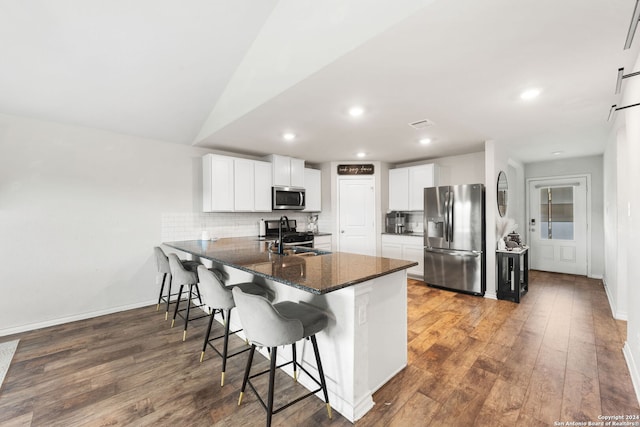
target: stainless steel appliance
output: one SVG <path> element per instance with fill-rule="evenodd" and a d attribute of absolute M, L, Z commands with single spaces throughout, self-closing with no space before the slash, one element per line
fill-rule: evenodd
<path fill-rule="evenodd" d="M 401 212 L 392 211 L 386 215 L 386 232 L 388 233 L 401 234 L 407 231 L 406 228 L 406 214 Z"/>
<path fill-rule="evenodd" d="M 313 232 L 307 232 L 297 231 L 297 221 L 286 219 L 282 224 L 282 237 L 283 247 L 294 246 L 313 247 L 314 240 L 314 236 Z M 279 239 L 281 220 L 265 220 L 265 239 L 275 241 Z"/>
<path fill-rule="evenodd" d="M 424 189 L 424 280 L 428 285 L 478 295 L 484 295 L 486 287 L 485 273 L 485 189 L 483 184 L 468 184 L 464 185 L 432 187 Z"/>
<path fill-rule="evenodd" d="M 305 189 L 298 187 L 272 186 L 272 210 L 301 210 L 305 208 Z"/>

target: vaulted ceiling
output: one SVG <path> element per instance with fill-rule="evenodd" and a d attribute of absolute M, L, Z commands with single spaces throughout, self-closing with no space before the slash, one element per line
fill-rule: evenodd
<path fill-rule="evenodd" d="M 0 112 L 106 130 L 160 140 L 254 155 L 277 153 L 317 162 L 355 159 L 356 152 L 366 152 L 366 159 L 396 163 L 480 151 L 487 139 L 509 145 L 514 156 L 525 162 L 550 159 L 555 151 L 569 157 L 602 153 L 611 122 L 607 122 L 609 107 L 621 99 L 614 92 L 618 67 L 631 70 L 639 51 L 640 39 L 628 50 L 622 50 L 635 3 L 631 0 L 457 0 L 332 1 L 290 0 L 192 0 L 183 3 L 170 0 L 1 0 L 0 9 Z M 527 88 L 540 88 L 540 95 L 531 101 L 520 100 L 520 93 Z M 360 104 L 365 113 L 357 119 L 348 115 L 349 107 Z M 420 130 L 408 125 L 427 118 L 430 125 Z M 283 141 L 284 131 L 296 134 L 294 141 Z M 426 136 L 432 140 L 427 146 L 417 142 Z"/>

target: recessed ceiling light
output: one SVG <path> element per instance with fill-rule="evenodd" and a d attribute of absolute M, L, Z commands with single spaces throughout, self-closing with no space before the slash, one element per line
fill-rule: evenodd
<path fill-rule="evenodd" d="M 423 138 L 419 140 L 419 143 L 423 145 L 427 145 L 431 143 L 432 140 L 429 138 Z"/>
<path fill-rule="evenodd" d="M 293 133 L 291 132 L 287 132 L 283 134 L 283 139 L 285 139 L 287 141 L 291 141 L 295 139 L 296 137 L 297 136 Z"/>
<path fill-rule="evenodd" d="M 537 88 L 532 88 L 526 90 L 520 94 L 520 98 L 523 100 L 530 100 L 536 98 L 541 92 L 541 90 Z"/>
<path fill-rule="evenodd" d="M 551 153 L 553 154 L 551 155 L 557 156 L 565 153 L 563 152 L 565 151 L 556 151 Z"/>
<path fill-rule="evenodd" d="M 357 117 L 362 116 L 364 112 L 364 108 L 360 106 L 354 106 L 349 109 L 349 114 L 353 117 Z"/>
<path fill-rule="evenodd" d="M 362 158 L 366 156 L 367 154 L 364 152 L 359 152 L 355 155 L 357 155 L 357 157 Z"/>

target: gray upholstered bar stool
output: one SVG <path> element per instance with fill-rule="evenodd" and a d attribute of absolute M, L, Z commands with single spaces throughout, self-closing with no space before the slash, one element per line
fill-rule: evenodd
<path fill-rule="evenodd" d="M 329 418 L 332 418 L 325 378 L 320 358 L 315 334 L 325 328 L 328 323 L 328 317 L 325 312 L 307 304 L 296 303 L 288 301 L 272 304 L 264 297 L 245 293 L 239 287 L 232 290 L 244 331 L 251 345 L 238 404 L 240 406 L 247 382 L 267 412 L 267 426 L 271 425 L 272 415 L 322 390 L 325 398 Z M 275 369 L 293 363 L 294 378 L 297 378 L 297 367 L 308 375 L 320 387 L 274 410 Z M 304 338 L 309 338 L 312 343 L 320 378 L 316 380 L 296 359 L 296 342 Z M 250 375 L 251 366 L 256 346 L 267 347 L 270 353 L 270 369 Z M 269 384 L 267 404 L 260 397 L 250 380 L 269 371 Z M 281 345 L 292 345 L 293 360 L 277 366 L 277 348 Z"/>
<path fill-rule="evenodd" d="M 202 265 L 197 268 L 199 283 L 199 289 L 204 305 L 208 307 L 209 311 L 209 321 L 199 362 L 203 361 L 207 346 L 210 346 L 222 359 L 221 386 L 224 386 L 226 364 L 227 358 L 235 356 L 251 349 L 248 347 L 228 355 L 228 343 L 229 335 L 239 332 L 240 330 L 230 332 L 231 312 L 235 305 L 232 290 L 236 286 L 246 293 L 268 297 L 268 292 L 264 287 L 256 283 L 250 282 L 236 284 L 228 286 L 224 286 L 222 272 L 214 269 L 208 269 Z M 211 330 L 214 319 L 215 313 L 221 313 L 224 321 L 224 334 L 210 339 Z M 224 338 L 222 353 L 213 345 L 213 341 Z"/>
<path fill-rule="evenodd" d="M 177 256 L 173 253 L 168 255 L 169 263 L 173 282 L 180 286 L 172 320 L 171 327 L 174 326 L 176 318 L 179 314 L 184 320 L 183 342 L 186 340 L 188 322 L 194 320 L 205 317 L 205 315 L 190 318 L 191 303 L 194 297 L 197 297 L 200 304 L 196 307 L 202 307 L 202 302 L 198 286 L 198 275 L 197 271 L 190 271 L 185 268 Z M 185 309 L 179 310 L 183 288 L 188 285 L 188 291 L 186 300 L 187 306 Z M 182 315 L 181 311 L 186 311 L 186 315 Z"/>
<path fill-rule="evenodd" d="M 171 298 L 177 296 L 177 293 L 171 294 L 171 289 L 172 279 L 168 257 L 161 248 L 156 246 L 154 250 L 158 274 L 162 274 L 161 284 L 156 311 L 158 311 L 160 304 L 166 302 L 165 320 L 169 319 L 168 318 L 169 309 Z M 179 260 L 185 268 L 190 271 L 196 271 L 197 267 L 202 264 L 198 261 L 184 260 Z M 168 278 L 168 283 L 166 297 L 163 293 Z"/>

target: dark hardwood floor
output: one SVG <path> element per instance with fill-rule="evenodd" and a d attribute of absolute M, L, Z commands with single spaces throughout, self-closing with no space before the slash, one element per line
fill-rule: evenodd
<path fill-rule="evenodd" d="M 409 366 L 373 395 L 376 405 L 356 426 L 518 426 L 553 425 L 557 421 L 598 421 L 598 415 L 640 414 L 640 410 L 621 350 L 626 336 L 626 322 L 613 320 L 601 282 L 581 277 L 531 271 L 530 290 L 520 304 L 478 298 L 430 288 L 418 281 L 409 280 Z M 116 426 L 121 425 L 264 426 L 265 414 L 252 392 L 247 391 L 241 407 L 236 406 L 245 360 L 244 354 L 228 361 L 225 387 L 219 385 L 221 361 L 210 349 L 203 363 L 198 363 L 206 319 L 194 322 L 184 343 L 181 328 L 171 328 L 154 306 L 0 338 L 0 342 L 17 339 L 21 340 L 0 392 L 0 426 Z M 274 426 L 352 425 L 334 411 L 334 420 L 328 420 L 323 402 L 313 397 L 274 416 Z M 301 389 L 282 373 L 276 381 L 280 396 L 286 399 Z M 256 361 L 266 369 L 267 360 L 256 354 Z M 234 348 L 244 345 L 237 337 L 231 341 Z M 258 382 L 266 393 L 266 378 Z"/>

